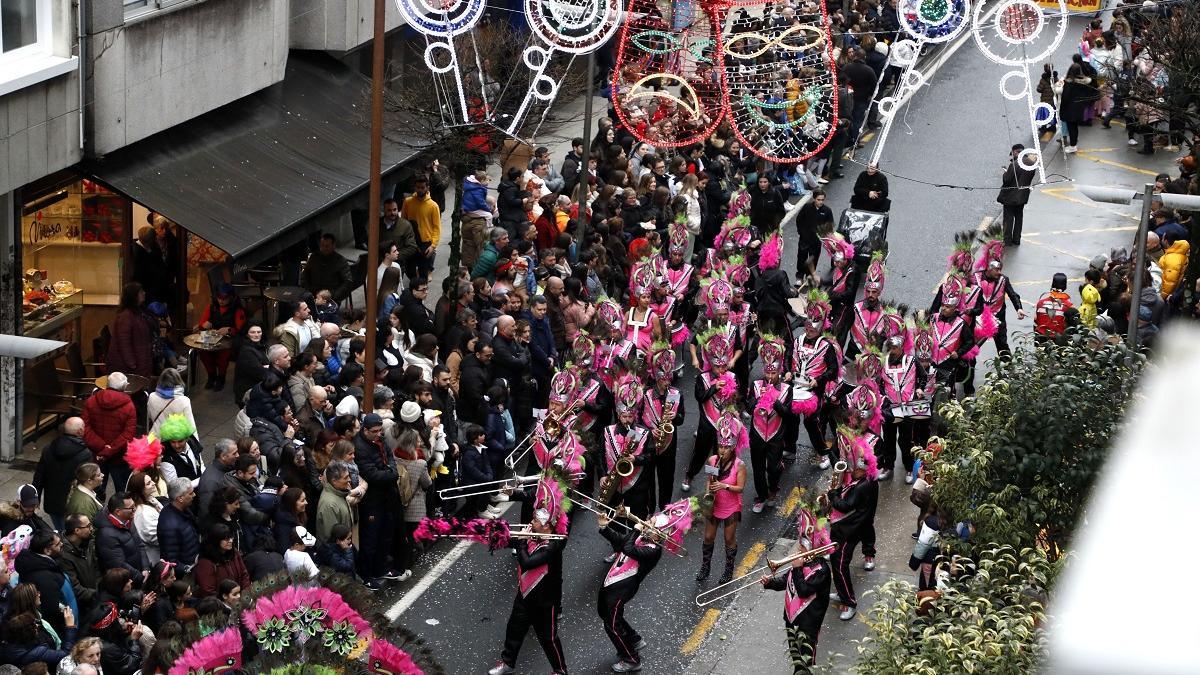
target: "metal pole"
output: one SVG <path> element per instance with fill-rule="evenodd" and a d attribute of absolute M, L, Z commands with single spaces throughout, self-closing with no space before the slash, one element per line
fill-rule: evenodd
<path fill-rule="evenodd" d="M 371 90 L 371 122 L 368 221 L 367 268 L 365 290 L 366 297 L 365 376 L 364 392 L 361 410 L 365 413 L 373 410 L 375 354 L 375 340 L 377 329 L 377 308 L 379 241 L 381 198 L 382 135 L 383 127 L 383 84 L 385 56 L 385 0 L 375 0 L 374 15 L 373 58 Z"/>
<path fill-rule="evenodd" d="M 1137 342 L 1138 316 L 1140 308 L 1140 296 L 1142 289 L 1142 281 L 1146 266 L 1146 242 L 1151 214 L 1154 187 L 1154 183 L 1146 183 L 1141 196 L 1142 204 L 1142 213 L 1137 233 L 1135 245 L 1135 270 L 1133 279 L 1127 340 L 1130 349 L 1137 349 Z"/>
<path fill-rule="evenodd" d="M 589 192 L 588 171 L 589 157 L 591 153 L 591 129 L 593 117 L 594 80 L 595 70 L 595 51 L 588 53 L 587 62 L 587 74 L 586 95 L 584 113 L 585 117 L 582 136 L 583 140 L 583 148 L 579 171 L 579 182 L 577 188 L 578 207 L 577 226 L 575 238 L 577 251 L 581 249 L 586 230 L 587 220 L 587 196 Z"/>

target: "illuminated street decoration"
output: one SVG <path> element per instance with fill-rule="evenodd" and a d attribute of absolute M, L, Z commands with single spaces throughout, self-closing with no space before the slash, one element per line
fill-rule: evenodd
<path fill-rule="evenodd" d="M 976 7 L 972 29 L 974 40 L 983 54 L 995 63 L 1012 68 L 1001 77 L 999 83 L 1001 94 L 1010 101 L 1026 101 L 1032 142 L 1018 158 L 1022 165 L 1036 170 L 1039 184 L 1046 182 L 1040 136 L 1041 130 L 1054 124 L 1057 118 L 1053 106 L 1042 102 L 1036 97 L 1030 70 L 1031 65 L 1041 63 L 1052 55 L 1064 38 L 1068 22 L 1068 15 L 1065 0 L 1058 0 L 1056 9 L 1046 12 L 1033 0 L 1006 0 L 986 22 L 983 18 L 982 7 Z"/>
<path fill-rule="evenodd" d="M 453 100 L 441 101 L 444 114 L 451 116 L 446 122 L 460 124 L 467 123 L 470 119 L 468 101 L 456 47 L 456 39 L 470 32 L 478 23 L 486 8 L 486 0 L 394 0 L 404 22 L 425 37 L 426 45 L 423 56 L 426 65 L 434 74 L 450 76 L 454 83 L 453 91 L 447 93 Z"/>
<path fill-rule="evenodd" d="M 822 1 L 819 16 L 803 17 L 771 11 L 785 8 L 784 2 L 674 3 L 631 0 L 627 13 L 629 19 L 620 36 L 613 88 L 618 117 L 634 136 L 656 147 L 681 147 L 705 141 L 723 120 L 728 122 L 735 135 L 749 151 L 768 160 L 783 163 L 798 163 L 819 152 L 833 136 L 837 113 L 836 72 L 833 63 L 828 14 Z"/>

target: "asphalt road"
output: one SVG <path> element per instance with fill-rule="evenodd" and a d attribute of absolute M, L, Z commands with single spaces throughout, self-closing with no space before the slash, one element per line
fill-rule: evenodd
<path fill-rule="evenodd" d="M 893 128 L 880 166 L 889 177 L 892 206 L 889 235 L 890 250 L 885 298 L 915 307 L 928 306 L 956 231 L 975 228 L 986 217 L 999 215 L 995 197 L 1010 145 L 1030 142 L 1026 108 L 1001 97 L 998 82 L 1005 69 L 988 61 L 968 41 L 913 99 Z M 506 551 L 490 555 L 482 546 L 439 542 L 417 565 L 417 577 L 394 591 L 402 622 L 430 642 L 448 673 L 482 673 L 497 661 L 515 589 L 515 561 Z M 644 673 L 682 673 L 719 617 L 694 606 L 701 534 L 698 527 L 687 539 L 688 557 L 665 556 L 627 611 L 627 618 L 646 638 L 650 646 L 643 653 Z M 1008 270 L 1021 270 L 1022 294 L 1031 305 L 1054 270 L 1062 269 L 1077 278 L 1092 253 L 1106 249 L 1113 234 L 1092 244 L 1091 234 L 1055 236 L 1052 226 L 1083 227 L 1080 223 L 1128 229 L 1128 214 L 1114 209 L 1102 212 L 1038 196 L 1026 214 L 1027 244 L 1008 253 Z M 575 673 L 606 673 L 616 656 L 596 615 L 596 593 L 608 565 L 601 559 L 611 550 L 595 531 L 595 516 L 576 510 L 577 523 L 565 556 L 564 612 L 560 626 L 568 663 Z M 884 486 L 879 518 L 881 557 L 895 574 L 904 575 L 912 517 L 905 498 L 908 489 L 898 480 Z M 777 510 L 756 515 L 749 512 L 752 490 L 748 490 L 739 536 L 740 558 L 759 555 L 785 532 L 788 520 Z M 1076 175 L 1105 182 L 1139 183 L 1146 172 L 1117 177 L 1093 160 L 1073 157 L 1067 164 L 1055 146 L 1046 149 L 1049 180 Z M 687 422 L 682 428 L 677 477 L 687 460 L 697 417 L 690 374 L 679 384 L 688 403 Z M 785 475 L 783 496 L 812 483 L 816 475 L 803 452 Z M 853 180 L 862 167 L 846 164 L 846 178 L 826 185 L 835 214 L 847 205 Z M 518 672 L 546 672 L 546 660 L 531 633 L 518 660 Z M 1110 145 L 1125 154 L 1124 136 L 1118 129 L 1103 131 L 1084 128 L 1080 146 Z M 1064 71 L 1083 22 L 1076 18 L 1055 61 Z M 785 266 L 794 262 L 794 234 L 787 233 Z M 719 576 L 722 553 L 718 543 L 712 580 Z M 1138 163 L 1122 155 L 1110 161 Z M 726 664 L 726 672 L 738 672 L 738 664 Z M 745 672 L 763 672 L 747 662 Z M 737 626 L 726 637 L 737 640 Z M 1015 320 L 1009 331 L 1020 330 Z"/>

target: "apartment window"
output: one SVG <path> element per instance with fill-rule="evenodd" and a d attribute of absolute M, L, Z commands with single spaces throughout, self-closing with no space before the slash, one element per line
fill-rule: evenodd
<path fill-rule="evenodd" d="M 51 0 L 0 0 L 0 63 L 40 53 L 47 54 L 51 52 L 52 21 L 51 16 Z"/>
<path fill-rule="evenodd" d="M 124 8 L 126 17 L 137 16 L 149 13 L 159 9 L 167 8 L 185 2 L 194 2 L 199 0 L 123 0 Z"/>

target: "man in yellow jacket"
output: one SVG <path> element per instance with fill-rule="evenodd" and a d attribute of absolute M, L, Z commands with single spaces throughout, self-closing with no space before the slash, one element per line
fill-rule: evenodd
<path fill-rule="evenodd" d="M 1190 253 L 1190 245 L 1188 241 L 1182 238 L 1172 241 L 1172 236 L 1169 232 L 1164 239 L 1165 250 L 1158 263 L 1162 271 L 1161 295 L 1165 299 L 1169 297 L 1183 278 L 1184 273 L 1187 267 Z"/>
<path fill-rule="evenodd" d="M 414 224 L 418 252 L 410 261 L 406 273 L 411 280 L 418 277 L 428 279 L 432 271 L 436 248 L 441 238 L 441 218 L 440 209 L 430 195 L 428 180 L 424 175 L 414 179 L 414 193 L 404 200 L 400 215 Z"/>

